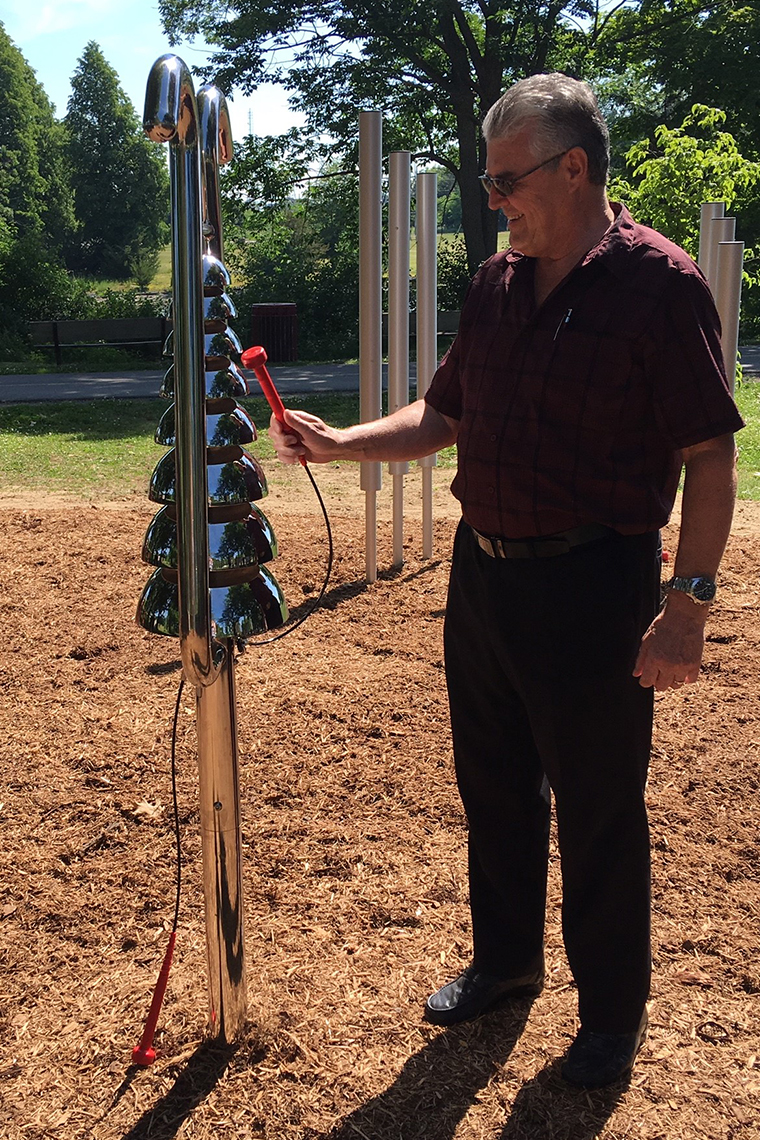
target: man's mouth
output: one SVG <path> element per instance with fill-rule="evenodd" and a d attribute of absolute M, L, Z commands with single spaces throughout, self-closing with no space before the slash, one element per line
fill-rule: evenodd
<path fill-rule="evenodd" d="M 516 221 L 520 220 L 525 214 L 521 214 L 510 216 L 505 214 L 506 224 L 506 228 L 509 229 L 512 224 Z"/>

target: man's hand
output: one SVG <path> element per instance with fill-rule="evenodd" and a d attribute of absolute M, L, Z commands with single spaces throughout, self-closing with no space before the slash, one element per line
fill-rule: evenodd
<path fill-rule="evenodd" d="M 704 645 L 704 630 L 708 607 L 698 605 L 684 595 L 670 594 L 665 608 L 654 620 L 644 636 L 633 673 L 644 687 L 654 686 L 659 691 L 680 687 L 685 683 L 695 683 L 698 678 Z"/>
<path fill-rule="evenodd" d="M 284 414 L 286 426 L 290 431 L 284 430 L 273 414 L 269 426 L 269 437 L 281 462 L 292 465 L 299 462 L 302 455 L 310 463 L 324 463 L 337 458 L 343 458 L 341 453 L 340 432 L 324 423 L 320 418 L 302 411 L 291 411 L 286 409 Z"/>

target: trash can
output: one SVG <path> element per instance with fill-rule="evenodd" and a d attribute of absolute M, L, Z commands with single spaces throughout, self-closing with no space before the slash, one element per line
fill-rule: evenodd
<path fill-rule="evenodd" d="M 264 347 L 268 360 L 274 362 L 288 362 L 297 360 L 297 307 L 295 303 L 263 303 L 251 305 L 251 344 Z"/>

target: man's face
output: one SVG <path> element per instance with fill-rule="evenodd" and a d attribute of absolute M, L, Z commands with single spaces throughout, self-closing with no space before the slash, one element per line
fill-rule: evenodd
<path fill-rule="evenodd" d="M 570 212 L 571 200 L 561 158 L 558 163 L 550 163 L 516 182 L 512 195 L 502 196 L 492 187 L 489 194 L 489 207 L 494 210 L 501 210 L 509 222 L 510 243 L 513 249 L 531 257 L 561 257 L 573 239 L 573 226 Z M 492 177 L 502 176 L 515 179 L 552 154 L 536 154 L 529 148 L 530 130 L 525 128 L 506 139 L 494 139 L 487 144 L 487 161 L 486 172 Z"/>

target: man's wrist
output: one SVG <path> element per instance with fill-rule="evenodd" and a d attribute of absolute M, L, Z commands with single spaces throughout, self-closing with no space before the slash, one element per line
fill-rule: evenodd
<path fill-rule="evenodd" d="M 714 599 L 716 594 L 716 585 L 713 578 L 705 574 L 695 575 L 676 575 L 667 582 L 665 582 L 663 587 L 668 596 L 674 596 L 680 594 L 687 598 L 695 605 L 699 607 L 708 607 Z"/>
<path fill-rule="evenodd" d="M 664 612 L 668 612 L 672 616 L 698 624 L 704 625 L 711 609 L 711 603 L 705 604 L 700 604 L 687 594 L 677 590 L 667 590 L 666 592 Z"/>

